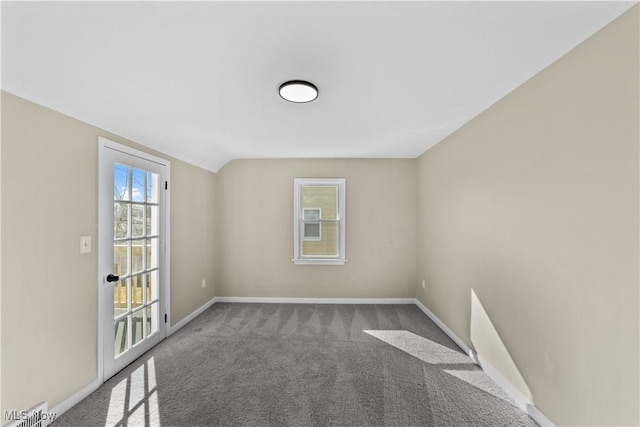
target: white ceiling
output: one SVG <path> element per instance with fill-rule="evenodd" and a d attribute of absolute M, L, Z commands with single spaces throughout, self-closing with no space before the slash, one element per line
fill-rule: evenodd
<path fill-rule="evenodd" d="M 358 157 L 416 157 L 627 10 L 636 2 L 552 2 L 79 2 L 2 2 L 2 89 L 212 171 L 237 158 Z M 289 79 L 307 79 L 319 87 L 319 99 L 309 104 L 291 104 L 278 97 L 278 85 Z"/>

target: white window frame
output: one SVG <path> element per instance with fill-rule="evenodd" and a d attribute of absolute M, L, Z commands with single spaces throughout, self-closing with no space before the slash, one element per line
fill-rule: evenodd
<path fill-rule="evenodd" d="M 322 221 L 321 223 L 322 216 L 322 208 L 303 208 L 303 213 L 302 217 L 305 218 L 305 211 L 318 211 L 318 215 L 319 221 L 311 223 L 314 224 L 318 223 L 318 237 L 306 237 L 306 223 L 302 223 L 302 241 L 322 241 Z"/>
<path fill-rule="evenodd" d="M 294 264 L 303 265 L 307 264 L 314 265 L 343 265 L 347 262 L 346 255 L 346 179 L 342 178 L 294 178 L 294 256 L 293 260 Z M 336 221 L 338 225 L 338 254 L 334 256 L 302 255 L 302 244 L 304 240 L 303 226 L 304 210 L 302 203 L 302 188 L 306 186 L 335 186 L 337 189 L 337 207 L 336 211 L 337 215 Z M 321 217 L 320 223 L 334 220 L 323 220 Z"/>

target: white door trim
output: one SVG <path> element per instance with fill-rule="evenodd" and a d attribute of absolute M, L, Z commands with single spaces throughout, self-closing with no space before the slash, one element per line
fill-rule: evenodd
<path fill-rule="evenodd" d="M 98 260 L 97 295 L 97 372 L 100 385 L 105 381 L 104 374 L 104 334 L 101 320 L 105 315 L 102 302 L 102 290 L 105 271 L 110 267 L 103 265 L 101 258 L 102 239 L 105 234 L 103 228 L 113 219 L 109 218 L 109 222 L 105 222 L 102 217 L 105 200 L 101 192 L 100 184 L 106 173 L 102 160 L 105 149 L 113 150 L 148 161 L 153 162 L 166 167 L 166 175 L 165 180 L 170 184 L 170 161 L 121 144 L 102 137 L 98 136 L 98 232 L 96 248 Z M 168 336 L 171 319 L 170 306 L 170 198 L 171 184 L 165 191 L 164 255 L 165 261 L 165 273 L 162 279 L 162 285 L 164 302 L 163 307 L 167 319 L 162 330 L 162 339 Z"/>

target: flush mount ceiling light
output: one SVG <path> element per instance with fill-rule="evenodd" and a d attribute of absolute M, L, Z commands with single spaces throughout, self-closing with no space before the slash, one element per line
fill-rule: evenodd
<path fill-rule="evenodd" d="M 318 90 L 316 86 L 309 82 L 300 80 L 294 80 L 283 83 L 279 88 L 279 93 L 282 98 L 290 102 L 297 103 L 305 103 L 310 102 L 316 99 L 318 95 Z"/>

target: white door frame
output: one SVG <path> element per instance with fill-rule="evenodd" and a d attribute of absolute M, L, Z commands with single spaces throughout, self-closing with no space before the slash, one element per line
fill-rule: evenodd
<path fill-rule="evenodd" d="M 112 164 L 107 165 L 105 160 L 106 150 L 115 151 L 162 165 L 166 167 L 166 174 L 165 181 L 170 183 L 170 161 L 160 158 L 99 136 L 98 142 L 98 236 L 96 245 L 98 260 L 97 295 L 98 312 L 97 321 L 97 342 L 98 378 L 101 384 L 108 378 L 104 379 L 104 326 L 102 322 L 105 315 L 104 300 L 105 276 L 111 272 L 114 263 L 106 263 L 102 252 L 109 235 L 109 228 L 113 229 L 113 217 L 103 218 L 106 207 L 113 203 L 113 197 L 111 193 L 103 194 L 101 183 L 110 176 L 109 169 L 113 168 Z M 171 321 L 170 304 L 170 186 L 169 184 L 164 192 L 165 202 L 164 241 L 161 245 L 160 257 L 164 256 L 164 274 L 160 274 L 159 285 L 163 292 L 161 296 L 161 326 L 159 330 L 162 340 L 169 335 L 169 326 Z M 166 322 L 162 322 L 163 312 L 165 316 Z M 107 242 L 112 245 L 112 241 Z"/>

